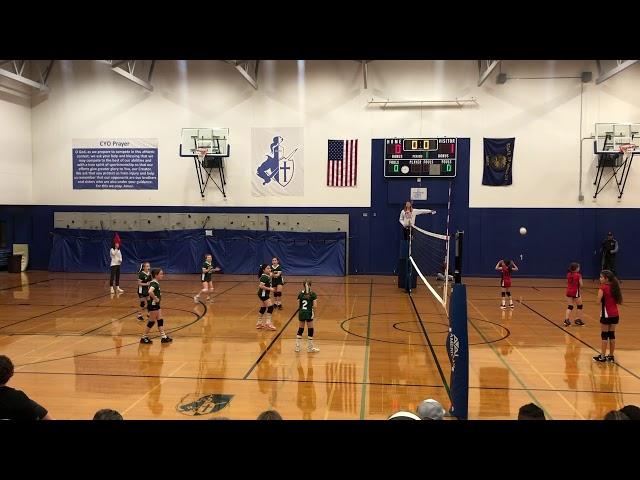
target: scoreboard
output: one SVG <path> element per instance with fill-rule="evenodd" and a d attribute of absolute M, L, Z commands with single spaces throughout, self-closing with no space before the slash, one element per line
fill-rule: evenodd
<path fill-rule="evenodd" d="M 385 139 L 384 172 L 384 177 L 456 177 L 457 138 L 395 138 L 393 139 Z"/>

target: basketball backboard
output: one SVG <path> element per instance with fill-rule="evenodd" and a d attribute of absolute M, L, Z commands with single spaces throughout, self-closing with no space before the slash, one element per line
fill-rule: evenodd
<path fill-rule="evenodd" d="M 197 154 L 196 150 L 200 148 L 206 148 L 208 152 L 206 156 L 228 156 L 228 146 L 229 128 L 183 128 L 181 133 L 180 156 L 193 158 Z"/>
<path fill-rule="evenodd" d="M 595 153 L 620 153 L 620 148 L 624 145 L 634 144 L 638 146 L 634 150 L 640 152 L 640 123 L 595 123 Z"/>

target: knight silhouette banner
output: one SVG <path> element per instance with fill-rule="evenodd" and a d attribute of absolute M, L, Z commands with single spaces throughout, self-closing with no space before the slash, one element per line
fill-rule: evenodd
<path fill-rule="evenodd" d="M 252 197 L 304 196 L 304 167 L 303 128 L 287 127 L 285 128 L 252 128 Z"/>

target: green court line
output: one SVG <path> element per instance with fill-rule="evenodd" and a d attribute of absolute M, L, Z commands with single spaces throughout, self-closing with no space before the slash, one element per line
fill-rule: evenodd
<path fill-rule="evenodd" d="M 368 374 L 369 355 L 370 347 L 371 316 L 372 298 L 373 285 L 373 281 L 371 279 L 370 284 L 369 302 L 368 313 L 368 319 L 366 339 L 365 348 L 365 352 L 364 371 L 363 376 L 361 396 L 360 415 L 360 420 L 364 420 L 365 410 L 366 390 Z"/>
<path fill-rule="evenodd" d="M 527 393 L 542 410 L 545 414 L 547 419 L 553 420 L 553 418 L 520 377 L 518 376 L 505 359 L 497 350 L 495 346 L 489 341 L 473 322 L 469 316 L 468 321 L 483 339 L 485 342 L 492 350 L 503 364 L 516 379 L 524 389 Z M 477 308 L 474 304 L 474 308 L 478 309 Z M 467 302 L 471 304 L 473 302 Z"/>

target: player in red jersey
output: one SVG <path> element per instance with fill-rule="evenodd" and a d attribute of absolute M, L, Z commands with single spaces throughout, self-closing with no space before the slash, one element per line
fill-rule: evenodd
<path fill-rule="evenodd" d="M 601 340 L 602 338 L 601 354 L 593 357 L 596 362 L 614 362 L 615 336 L 615 330 L 619 320 L 618 304 L 622 304 L 622 296 L 619 281 L 611 271 L 607 270 L 603 270 L 600 275 L 601 286 L 598 292 L 598 299 L 601 304 Z M 609 356 L 606 355 L 607 343 L 609 344 Z"/>
<path fill-rule="evenodd" d="M 574 324 L 578 326 L 583 326 L 586 324 L 580 319 L 580 315 L 583 308 L 582 300 L 580 290 L 583 284 L 582 277 L 580 273 L 580 263 L 574 262 L 570 264 L 567 275 L 567 283 L 566 296 L 568 299 L 568 303 L 565 315 L 564 326 L 571 326 L 570 316 L 575 304 L 577 307 L 577 317 Z"/>
<path fill-rule="evenodd" d="M 502 287 L 501 296 L 502 298 L 501 309 L 506 310 L 505 296 L 509 298 L 509 307 L 514 309 L 514 305 L 511 296 L 510 288 L 511 286 L 511 275 L 512 271 L 516 271 L 519 269 L 516 265 L 512 260 L 506 259 L 501 259 L 494 269 L 501 272 L 501 289 Z"/>

